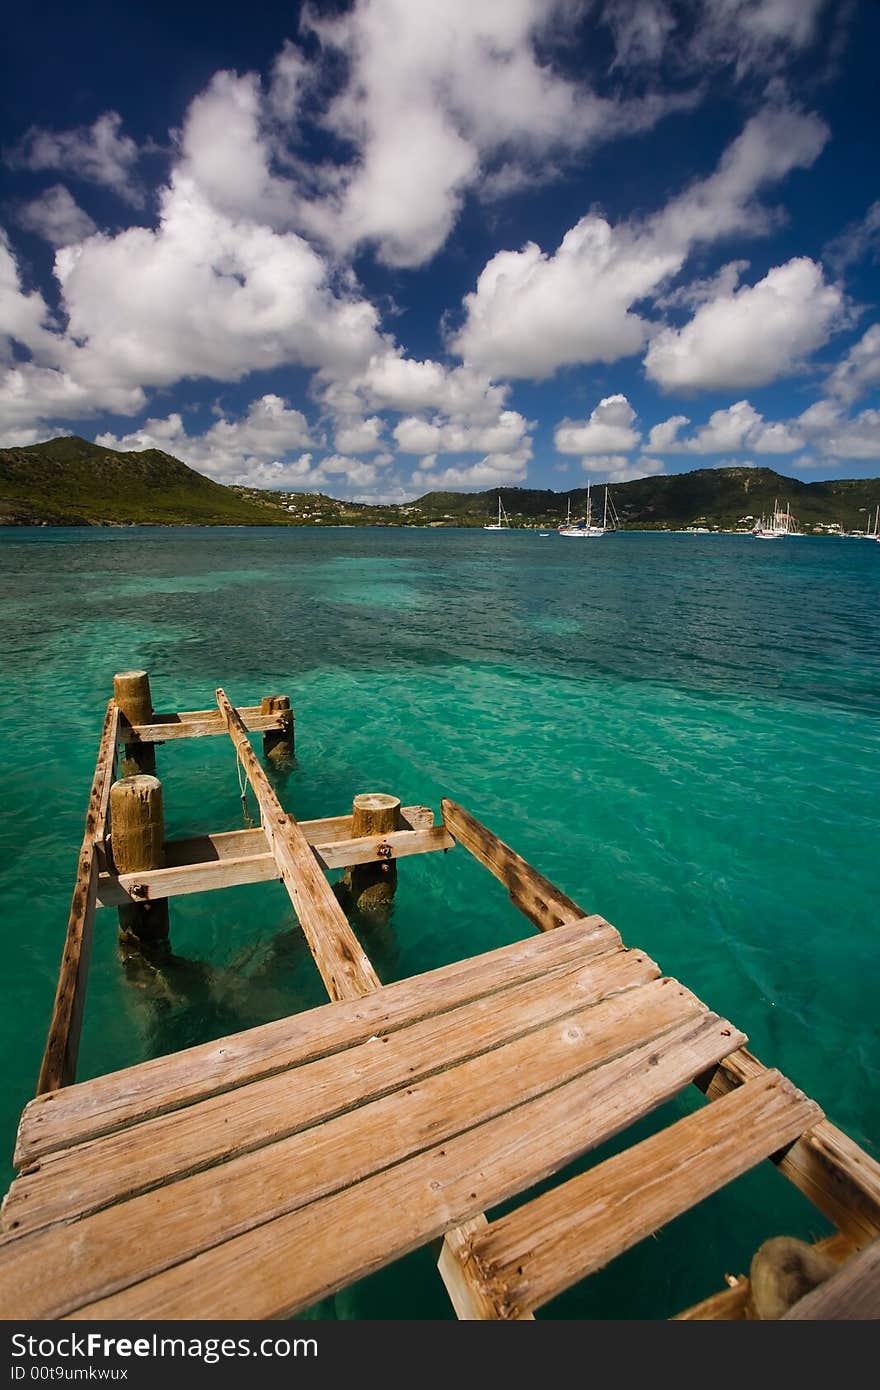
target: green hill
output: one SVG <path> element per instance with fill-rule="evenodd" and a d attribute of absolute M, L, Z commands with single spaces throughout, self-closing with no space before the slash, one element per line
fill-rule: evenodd
<path fill-rule="evenodd" d="M 115 452 L 74 436 L 25 447 L 0 449 L 0 525 L 229 524 L 285 524 L 286 518 L 277 507 L 265 506 L 241 499 L 232 489 L 208 479 L 175 458 L 160 451 Z"/>
<path fill-rule="evenodd" d="M 584 486 L 564 492 L 507 486 L 478 493 L 434 492 L 400 506 L 341 501 L 322 495 L 222 486 L 161 451 L 115 452 L 74 436 L 20 448 L 0 449 L 0 525 L 105 525 L 150 524 L 481 526 L 496 515 L 498 492 L 514 526 L 553 526 L 565 517 L 570 500 L 573 517 L 584 514 Z M 633 529 L 679 529 L 694 525 L 745 530 L 748 518 L 771 512 L 775 500 L 788 503 L 804 530 L 837 524 L 848 530 L 862 529 L 880 498 L 880 479 L 801 482 L 765 468 L 727 467 L 645 478 L 612 486 L 611 492 L 622 526 Z M 601 488 L 594 495 L 601 509 Z"/>
<path fill-rule="evenodd" d="M 633 529 L 678 529 L 696 524 L 735 529 L 747 516 L 756 517 L 772 511 L 775 500 L 790 502 L 793 515 L 808 529 L 817 525 L 842 524 L 846 530 L 864 529 L 867 512 L 880 502 L 880 479 L 846 480 L 806 483 L 779 474 L 768 468 L 729 467 L 701 469 L 686 473 L 650 477 L 611 486 L 610 491 L 622 524 Z M 507 486 L 476 494 L 435 492 L 418 499 L 417 506 L 425 516 L 449 518 L 447 524 L 478 526 L 494 518 L 498 494 L 513 523 L 551 525 L 564 519 L 570 499 L 573 516 L 583 516 L 585 495 L 584 486 L 563 493 Z M 594 511 L 602 506 L 602 488 L 594 489 Z"/>

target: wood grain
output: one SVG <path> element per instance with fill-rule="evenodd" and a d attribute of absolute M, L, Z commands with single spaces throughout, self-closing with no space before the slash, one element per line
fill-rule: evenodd
<path fill-rule="evenodd" d="M 551 930 L 575 918 L 588 915 L 579 906 L 534 869 L 519 855 L 459 805 L 444 797 L 442 804 L 442 815 L 444 824 L 453 837 L 478 859 L 507 889 L 512 903 L 542 931 Z"/>
<path fill-rule="evenodd" d="M 260 1225 L 116 1294 L 108 1293 L 75 1311 L 78 1318 L 226 1317 L 259 1318 L 287 1316 L 545 1178 L 579 1154 L 605 1140 L 686 1085 L 712 1054 L 719 1055 L 742 1035 L 705 1012 L 665 1034 L 660 1048 L 654 1041 L 476 1126 L 353 1183 L 299 1208 Z M 34 1285 L 20 1278 L 14 1289 L 20 1306 L 25 1288 L 43 1304 L 57 1302 L 61 1280 L 53 1277 L 58 1265 L 47 1258 L 33 1268 Z M 332 1174 L 338 1162 L 351 1179 L 352 1153 L 348 1135 L 337 1132 L 338 1143 L 318 1155 L 322 1175 Z M 285 1165 L 285 1182 L 305 1185 L 313 1158 L 308 1152 L 300 1165 Z M 383 1158 L 388 1156 L 388 1132 L 378 1141 Z M 408 1134 L 408 1108 L 396 1111 Z M 215 1212 L 226 1214 L 226 1187 Z"/>
<path fill-rule="evenodd" d="M 406 1025 L 521 982 L 539 979 L 544 973 L 567 963 L 621 950 L 619 933 L 596 915 L 574 923 L 548 937 L 537 936 L 386 986 L 381 992 L 342 1004 L 327 1005 L 112 1073 L 31 1101 L 22 1113 L 15 1156 L 19 1169 L 58 1149 L 173 1110 L 351 1046 L 371 1036 L 385 1036 Z"/>
<path fill-rule="evenodd" d="M 498 1220 L 472 1239 L 472 1255 L 501 1318 L 517 1318 L 522 1312 L 535 1310 L 793 1140 L 823 1115 L 820 1109 L 777 1072 L 768 1071 L 738 1091 L 690 1115 Z"/>
<path fill-rule="evenodd" d="M 576 1013 L 586 1028 L 600 1029 L 612 1013 L 602 1007 L 585 1016 L 582 1010 L 625 990 L 635 990 L 629 1012 L 644 1008 L 646 1029 L 655 1021 L 650 994 L 639 988 L 660 975 L 655 963 L 639 953 L 622 951 L 590 961 L 568 963 L 542 976 L 414 1023 L 384 1037 L 379 1047 L 374 1036 L 347 1050 L 343 1066 L 338 1053 L 89 1142 L 43 1157 L 32 1172 L 25 1171 L 12 1185 L 3 1205 L 3 1228 L 19 1239 L 23 1233 L 70 1215 L 81 1214 L 269 1144 L 475 1056 L 484 1056 L 507 1042 Z M 657 990 L 667 1011 L 670 990 Z"/>

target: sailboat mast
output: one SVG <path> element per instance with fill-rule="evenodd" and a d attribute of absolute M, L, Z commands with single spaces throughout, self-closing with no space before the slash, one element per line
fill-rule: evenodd
<path fill-rule="evenodd" d="M 606 484 L 604 498 L 603 523 L 603 530 L 607 530 L 608 500 L 608 488 Z"/>
<path fill-rule="evenodd" d="M 585 523 L 588 530 L 591 523 L 591 497 L 590 484 L 588 481 L 586 496 L 586 512 Z"/>

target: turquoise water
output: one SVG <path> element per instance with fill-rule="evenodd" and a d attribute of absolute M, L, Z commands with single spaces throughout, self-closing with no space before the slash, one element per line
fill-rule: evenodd
<path fill-rule="evenodd" d="M 877 969 L 880 546 L 805 538 L 762 547 L 743 537 L 622 535 L 577 545 L 528 533 L 345 529 L 229 530 L 0 531 L 0 722 L 5 1084 L 0 1101 L 0 1152 L 9 1160 L 19 1111 L 32 1094 L 51 1006 L 98 734 L 115 669 L 148 668 L 157 710 L 210 707 L 217 683 L 239 704 L 288 691 L 297 713 L 297 765 L 280 792 L 299 818 L 346 811 L 356 791 L 380 788 L 435 807 L 446 793 L 463 802 L 586 908 L 597 911 L 746 1032 L 759 1057 L 782 1068 L 870 1151 L 879 1129 Z M 115 951 L 115 913 L 99 913 L 79 1074 L 81 1079 L 322 1002 L 324 992 L 278 883 L 172 901 L 172 936 L 181 965 L 161 986 L 123 978 Z M 768 1166 L 740 1181 L 545 1310 L 544 1317 L 665 1316 L 718 1288 L 770 1234 L 818 1235 L 826 1229 L 814 1210 Z M 461 851 L 404 861 L 391 927 L 363 940 L 385 981 L 512 941 L 531 930 L 487 873 Z M 226 740 L 205 738 L 159 749 L 170 837 L 242 827 L 234 757 Z M 427 1250 L 327 1301 L 318 1312 L 327 1317 L 448 1317 L 448 1304 Z M 699 1102 L 687 1095 L 640 1127 L 640 1134 Z"/>

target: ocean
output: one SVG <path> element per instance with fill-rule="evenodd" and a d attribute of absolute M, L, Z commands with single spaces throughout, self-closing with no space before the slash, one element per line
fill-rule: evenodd
<path fill-rule="evenodd" d="M 18 1113 L 32 1095 L 49 1018 L 100 726 L 116 669 L 147 668 L 157 711 L 211 707 L 217 684 L 239 705 L 288 692 L 296 713 L 296 765 L 278 791 L 299 819 L 346 812 L 356 792 L 380 789 L 438 809 L 443 794 L 460 801 L 589 911 L 596 911 L 749 1036 L 751 1051 L 789 1076 L 875 1156 L 880 1104 L 878 981 L 878 776 L 880 772 L 880 545 L 802 538 L 760 545 L 742 536 L 619 534 L 581 543 L 524 531 L 377 529 L 49 529 L 0 531 L 0 715 L 3 973 L 0 1157 L 7 1186 Z M 115 912 L 99 913 L 79 1067 L 79 1080 L 319 1004 L 326 998 L 282 886 L 271 882 L 171 901 L 172 940 L 179 964 L 166 981 L 125 977 L 117 957 Z M 551 1304 L 539 1317 L 666 1317 L 724 1286 L 724 1274 L 746 1272 L 753 1249 L 770 1235 L 821 1236 L 823 1218 L 766 1164 Z M 495 880 L 463 851 L 402 860 L 392 921 L 362 940 L 385 982 L 511 942 L 532 931 Z M 212 737 L 159 748 L 169 838 L 244 825 L 231 743 Z M 322 1303 L 315 1315 L 340 1318 L 446 1318 L 452 1313 L 427 1248 Z M 701 1103 L 693 1091 L 636 1127 L 637 1138 Z M 632 1132 L 568 1169 L 579 1172 L 632 1139 Z"/>

